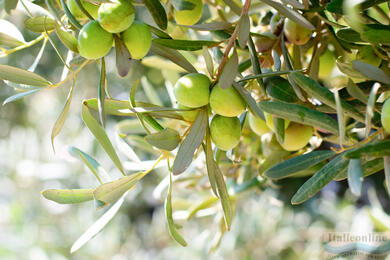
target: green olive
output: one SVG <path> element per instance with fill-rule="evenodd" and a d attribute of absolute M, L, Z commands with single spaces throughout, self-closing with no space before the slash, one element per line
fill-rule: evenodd
<path fill-rule="evenodd" d="M 308 42 L 310 39 L 312 32 L 312 31 L 300 25 L 289 19 L 286 19 L 284 23 L 284 33 L 288 41 L 293 44 L 298 45 L 302 45 Z"/>
<path fill-rule="evenodd" d="M 111 33 L 119 33 L 126 30 L 133 23 L 135 15 L 135 11 L 133 6 L 130 0 L 113 0 L 113 1 L 102 3 L 98 11 L 98 20 L 101 26 L 107 31 Z"/>
<path fill-rule="evenodd" d="M 209 99 L 210 93 L 209 88 L 211 83 L 209 78 L 206 75 L 198 73 L 192 73 L 184 76 L 179 79 L 176 83 L 174 87 L 174 93 L 177 101 L 183 105 L 191 108 L 195 108 L 207 105 L 209 103 Z"/>
<path fill-rule="evenodd" d="M 230 150 L 237 146 L 239 142 L 241 134 L 241 128 L 239 119 L 236 117 L 226 117 L 218 115 L 215 115 L 212 120 L 210 124 L 210 130 L 211 138 L 214 144 L 220 149 L 224 151 Z"/>
<path fill-rule="evenodd" d="M 311 126 L 303 125 L 296 123 L 292 122 L 286 130 L 285 132 L 284 141 L 282 145 L 283 148 L 288 151 L 295 151 L 301 149 L 307 145 L 309 141 L 313 134 L 313 129 Z"/>
<path fill-rule="evenodd" d="M 85 24 L 79 33 L 78 40 L 78 47 L 80 55 L 88 59 L 97 59 L 105 56 L 110 50 L 112 46 L 113 42 L 113 35 L 104 30 L 99 24 L 96 20 L 88 22 L 86 25 Z"/>
<path fill-rule="evenodd" d="M 179 112 L 185 120 L 189 122 L 193 122 L 196 118 L 199 112 L 199 110 L 194 110 L 192 111 L 181 111 Z M 183 105 L 179 103 L 178 106 L 179 109 L 192 109 Z"/>
<path fill-rule="evenodd" d="M 189 10 L 175 10 L 174 12 L 174 16 L 177 23 L 183 25 L 192 25 L 198 22 L 202 15 L 203 7 L 202 0 L 187 0 L 185 1 L 195 5 L 193 9 Z"/>
<path fill-rule="evenodd" d="M 75 0 L 67 0 L 67 5 L 69 9 L 69 10 L 76 19 L 84 20 L 87 19 L 86 15 L 84 14 L 78 6 Z M 98 17 L 98 12 L 99 6 L 88 2 L 83 0 L 80 0 L 81 3 L 85 10 L 95 19 Z"/>
<path fill-rule="evenodd" d="M 226 89 L 222 89 L 218 83 L 212 90 L 210 96 L 210 105 L 213 111 L 217 114 L 228 117 L 233 117 L 237 116 L 241 114 L 245 111 L 246 107 L 246 103 L 239 93 L 235 89 L 232 85 Z"/>
<path fill-rule="evenodd" d="M 148 52 L 151 46 L 152 40 L 152 35 L 150 30 L 148 26 L 144 23 L 135 21 L 128 29 L 123 32 L 122 36 L 124 43 L 129 51 L 132 58 L 135 59 L 142 59 Z"/>
<path fill-rule="evenodd" d="M 274 126 L 273 118 L 271 114 L 264 112 L 266 125 L 267 125 L 269 129 L 270 129 L 274 132 L 275 131 Z M 285 119 L 285 129 L 287 129 L 288 125 L 289 127 L 290 122 L 289 120 Z"/>
<path fill-rule="evenodd" d="M 259 136 L 260 136 L 271 131 L 264 120 L 258 117 L 257 117 L 251 113 L 249 113 L 248 117 L 249 125 L 252 131 L 258 135 Z"/>
<path fill-rule="evenodd" d="M 390 99 L 387 99 L 384 103 L 382 109 L 381 118 L 381 122 L 383 127 L 387 133 L 390 133 Z"/>

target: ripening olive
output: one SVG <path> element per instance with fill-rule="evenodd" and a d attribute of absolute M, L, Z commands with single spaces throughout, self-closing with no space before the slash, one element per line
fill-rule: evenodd
<path fill-rule="evenodd" d="M 132 58 L 135 59 L 142 59 L 148 52 L 151 46 L 152 40 L 152 35 L 148 25 L 144 24 L 145 23 L 135 21 L 128 29 L 124 31 L 122 36 L 124 43 L 129 51 Z"/>
<path fill-rule="evenodd" d="M 135 11 L 133 6 L 130 0 L 112 0 L 114 1 L 102 3 L 98 11 L 98 20 L 101 26 L 107 31 L 111 33 L 118 33 L 123 31 L 130 27 L 134 20 L 135 15 Z"/>
<path fill-rule="evenodd" d="M 76 19 L 78 19 L 82 20 L 87 19 L 86 15 L 84 14 L 78 6 L 75 0 L 67 0 L 67 5 L 69 9 L 69 10 Z M 98 17 L 98 12 L 99 6 L 88 2 L 83 0 L 80 0 L 81 3 L 85 10 L 95 19 Z"/>
<path fill-rule="evenodd" d="M 267 127 L 273 131 L 275 131 L 274 126 L 273 118 L 271 114 L 264 112 L 266 125 L 269 126 Z M 287 129 L 288 125 L 289 127 L 290 121 L 286 119 L 285 119 L 285 129 Z"/>
<path fill-rule="evenodd" d="M 181 111 L 179 112 L 182 116 L 184 120 L 191 122 L 193 122 L 196 118 L 199 112 L 199 110 L 192 110 L 187 111 Z M 190 109 L 190 108 L 183 105 L 179 103 L 178 105 L 178 109 Z"/>
<path fill-rule="evenodd" d="M 79 33 L 78 40 L 78 47 L 80 55 L 88 59 L 97 59 L 105 56 L 110 50 L 112 46 L 113 42 L 113 35 L 102 28 L 96 20 L 88 22 L 86 25 L 85 24 Z"/>
<path fill-rule="evenodd" d="M 202 0 L 185 0 L 188 2 L 194 5 L 193 9 L 189 10 L 175 10 L 174 12 L 174 16 L 177 23 L 183 25 L 192 25 L 198 22 L 202 15 L 203 7 Z"/>
<path fill-rule="evenodd" d="M 281 145 L 285 150 L 290 151 L 295 151 L 300 149 L 306 146 L 308 143 L 313 134 L 313 129 L 311 126 L 303 125 L 293 122 L 292 122 L 286 130 L 285 132 L 284 141 L 282 145 Z"/>
<path fill-rule="evenodd" d="M 234 147 L 238 145 L 241 134 L 241 128 L 239 119 L 236 117 L 226 117 L 218 115 L 215 115 L 212 120 L 210 124 L 210 130 L 211 138 L 215 145 L 220 149 L 224 151 L 230 150 L 234 148 Z"/>
<path fill-rule="evenodd" d="M 211 83 L 209 78 L 206 75 L 198 73 L 192 73 L 184 76 L 179 79 L 176 83 L 174 87 L 174 92 L 175 96 L 179 103 L 183 105 L 191 108 L 195 108 L 207 105 L 209 103 L 209 99 L 210 93 L 209 88 Z"/>
<path fill-rule="evenodd" d="M 210 96 L 210 105 L 213 111 L 217 114 L 227 117 L 234 117 L 239 115 L 245 111 L 246 107 L 246 103 L 239 93 L 236 90 L 233 86 L 231 86 L 223 90 L 218 83 L 212 90 Z"/>
<path fill-rule="evenodd" d="M 264 120 L 258 117 L 257 117 L 251 113 L 249 113 L 248 117 L 249 125 L 252 131 L 258 135 L 260 136 L 271 131 Z"/>
<path fill-rule="evenodd" d="M 308 42 L 311 36 L 312 32 L 311 30 L 304 27 L 300 25 L 289 19 L 286 19 L 284 23 L 284 33 L 289 42 L 294 44 L 297 45 L 302 45 Z"/>

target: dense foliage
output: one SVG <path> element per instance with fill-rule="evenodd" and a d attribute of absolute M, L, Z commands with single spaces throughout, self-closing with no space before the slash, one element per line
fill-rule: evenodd
<path fill-rule="evenodd" d="M 51 137 L 54 151 L 54 140 L 64 126 L 79 74 L 87 73 L 88 66 L 99 67 L 100 75 L 90 73 L 87 77 L 99 77 L 95 98 L 82 101 L 81 118 L 123 177 L 113 179 L 92 156 L 75 147 L 70 147 L 70 154 L 84 162 L 99 182 L 98 186 L 79 189 L 47 189 L 42 192 L 43 196 L 58 203 L 69 204 L 94 201 L 97 209 L 111 207 L 71 248 L 76 251 L 105 226 L 120 208 L 126 194 L 157 166 L 165 163 L 169 174 L 160 184 L 161 193 L 166 191 L 165 212 L 170 234 L 182 246 L 188 245 L 174 222 L 173 183 L 188 182 L 194 193 L 206 194 L 201 202 L 186 206 L 189 219 L 205 209 L 213 208 L 220 202 L 222 212 L 219 241 L 234 219 L 235 200 L 244 192 L 275 185 L 281 179 L 311 176 L 291 198 L 291 204 L 300 204 L 311 198 L 331 181 L 347 179 L 352 193 L 358 197 L 361 193 L 363 177 L 385 170 L 386 184 L 390 185 L 390 143 L 385 132 L 390 132 L 390 101 L 386 101 L 390 84 L 390 26 L 389 7 L 387 1 L 308 1 L 284 0 L 280 2 L 270 0 L 237 2 L 233 1 L 167 0 L 137 1 L 47 0 L 43 3 L 21 2 L 29 18 L 24 21 L 25 28 L 35 34 L 35 39 L 27 42 L 15 25 L 6 20 L 0 20 L 0 56 L 4 58 L 17 52 L 41 43 L 42 47 L 33 64 L 28 69 L 0 64 L 0 79 L 19 92 L 5 100 L 5 104 L 38 92 L 71 85 L 65 105 L 53 127 Z M 65 68 L 54 84 L 35 70 L 45 53 L 46 43 L 50 43 Z M 127 98 L 112 95 L 112 85 L 107 76 L 108 66 L 115 66 L 119 77 L 127 80 L 121 82 L 129 93 Z M 118 118 L 117 132 L 111 136 L 105 129 L 107 115 Z M 10 16 L 19 1 L 7 0 L 2 3 Z M 120 153 L 128 157 L 136 166 L 124 166 Z M 137 90 L 141 83 L 148 101 L 142 101 Z"/>

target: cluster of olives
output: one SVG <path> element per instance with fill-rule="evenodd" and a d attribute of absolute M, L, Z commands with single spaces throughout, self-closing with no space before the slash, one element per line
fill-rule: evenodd
<path fill-rule="evenodd" d="M 141 59 L 147 54 L 150 48 L 152 39 L 151 31 L 147 25 L 141 22 L 134 21 L 135 15 L 135 10 L 130 0 L 115 0 L 103 3 L 100 6 L 81 0 L 82 5 L 87 12 L 95 19 L 88 22 L 84 25 L 79 33 L 78 40 L 78 47 L 80 55 L 88 59 L 98 59 L 104 57 L 110 50 L 113 45 L 114 39 L 114 34 L 118 34 L 127 48 L 130 54 L 133 59 Z M 77 5 L 75 0 L 68 0 L 67 4 L 70 11 L 76 19 L 82 20 L 86 20 L 87 18 Z"/>
<path fill-rule="evenodd" d="M 178 108 L 183 109 L 190 109 L 186 111 L 181 112 L 184 119 L 188 121 L 194 121 L 198 113 L 198 110 L 190 110 L 192 108 L 197 108 L 209 105 L 215 114 L 212 119 L 210 125 L 210 133 L 213 143 L 221 150 L 226 151 L 235 147 L 239 142 L 241 134 L 241 126 L 238 116 L 246 110 L 246 102 L 236 90 L 233 86 L 223 89 L 217 84 L 210 90 L 211 80 L 203 74 L 197 73 L 192 73 L 181 77 L 176 83 L 174 87 L 174 93 L 176 98 L 179 103 Z M 307 145 L 313 134 L 313 127 L 304 125 L 286 120 L 285 127 L 286 127 L 284 141 L 281 145 L 285 150 L 292 151 L 301 149 Z M 249 112 L 248 120 L 251 130 L 259 136 L 274 131 L 273 119 L 271 114 L 265 113 L 265 121 Z"/>
<path fill-rule="evenodd" d="M 214 86 L 210 93 L 210 88 L 211 82 L 209 78 L 203 74 L 193 73 L 182 77 L 175 83 L 174 92 L 176 98 L 179 103 L 179 108 L 197 108 L 209 105 L 215 114 L 212 119 L 210 125 L 210 131 L 211 139 L 218 148 L 225 151 L 226 151 L 231 149 L 238 145 L 241 134 L 241 127 L 240 122 L 237 116 L 243 113 L 246 108 L 246 103 L 235 89 L 231 86 L 226 89 L 222 89 L 218 84 Z M 182 112 L 183 118 L 188 121 L 193 121 L 196 117 L 198 111 L 195 110 L 191 111 L 186 111 Z"/>

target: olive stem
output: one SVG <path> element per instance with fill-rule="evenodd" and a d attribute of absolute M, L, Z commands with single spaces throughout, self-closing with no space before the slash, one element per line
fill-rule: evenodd
<path fill-rule="evenodd" d="M 215 79 L 212 85 L 213 86 L 217 83 L 222 73 L 223 69 L 227 62 L 229 53 L 232 48 L 237 37 L 238 35 L 239 27 L 238 24 L 235 28 L 233 33 L 229 40 L 228 44 L 226 48 L 222 59 Z M 240 17 L 241 17 L 247 14 L 250 8 L 251 0 L 246 0 L 242 9 Z"/>
<path fill-rule="evenodd" d="M 8 56 L 8 55 L 18 51 L 32 46 L 44 39 L 48 37 L 44 34 L 46 33 L 42 33 L 40 36 L 33 40 L 29 42 L 24 43 L 24 44 L 9 50 L 2 49 L 0 53 L 0 58 L 2 58 Z"/>
<path fill-rule="evenodd" d="M 64 80 L 50 86 L 49 88 L 53 88 L 58 87 L 62 85 L 71 79 L 79 73 L 83 67 L 85 67 L 90 61 L 91 60 L 88 60 L 84 61 L 75 71 L 71 71 L 73 72 L 66 78 Z"/>

